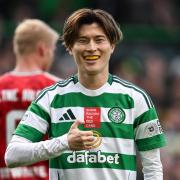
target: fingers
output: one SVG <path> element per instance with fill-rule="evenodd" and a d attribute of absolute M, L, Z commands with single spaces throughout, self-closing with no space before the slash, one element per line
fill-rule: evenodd
<path fill-rule="evenodd" d="M 80 134 L 78 135 L 83 137 L 84 136 L 93 136 L 93 132 L 91 131 L 83 131 L 78 129 L 78 127 L 79 125 L 85 123 L 79 120 L 76 120 L 71 126 L 70 130 L 68 131 L 71 132 L 74 130 L 78 130 L 76 131 Z"/>
<path fill-rule="evenodd" d="M 82 139 L 83 140 L 85 139 L 83 138 L 93 137 L 93 132 L 91 131 L 85 131 L 79 130 L 79 135 Z"/>
<path fill-rule="evenodd" d="M 68 134 L 68 143 L 71 150 L 82 150 L 86 149 L 85 144 L 88 142 L 93 142 L 94 140 L 93 132 L 91 131 L 83 131 L 78 128 L 79 125 L 83 123 L 84 122 L 82 122 L 78 120 L 76 121 L 72 124 Z"/>
<path fill-rule="evenodd" d="M 84 136 L 80 139 L 82 139 L 82 142 L 91 142 L 95 140 L 95 137 L 93 135 L 92 133 L 92 135 Z"/>
<path fill-rule="evenodd" d="M 83 122 L 79 120 L 77 120 L 72 124 L 70 129 L 74 129 L 79 128 L 77 127 L 81 124 L 83 124 Z"/>

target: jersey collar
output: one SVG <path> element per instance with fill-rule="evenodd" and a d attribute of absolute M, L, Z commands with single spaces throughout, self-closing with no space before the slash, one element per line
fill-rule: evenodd
<path fill-rule="evenodd" d="M 107 82 L 111 85 L 112 85 L 113 79 L 113 78 L 112 74 L 109 73 Z M 75 85 L 78 81 L 79 83 L 78 76 L 77 74 L 76 74 L 72 76 L 73 78 L 74 83 Z"/>

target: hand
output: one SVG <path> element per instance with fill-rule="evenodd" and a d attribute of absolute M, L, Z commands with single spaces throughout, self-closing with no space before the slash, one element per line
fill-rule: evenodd
<path fill-rule="evenodd" d="M 93 132 L 91 131 L 83 131 L 78 129 L 78 126 L 83 123 L 81 122 L 78 120 L 74 122 L 71 127 L 68 133 L 67 139 L 68 137 L 68 143 L 71 150 L 82 150 L 89 149 L 88 145 L 87 147 L 86 144 L 87 142 L 91 142 L 90 143 L 94 141 L 94 139 Z"/>

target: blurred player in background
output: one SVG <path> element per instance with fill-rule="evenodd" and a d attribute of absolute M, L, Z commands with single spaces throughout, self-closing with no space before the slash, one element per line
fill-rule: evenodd
<path fill-rule="evenodd" d="M 108 13 L 99 9 L 80 9 L 72 14 L 66 21 L 64 26 L 63 37 L 64 43 L 69 52 L 73 57 L 77 66 L 78 74 L 72 76 L 68 79 L 57 83 L 52 87 L 42 91 L 36 100 L 33 101 L 19 124 L 11 141 L 7 149 L 5 157 L 7 165 L 10 167 L 20 166 L 25 164 L 29 164 L 46 159 L 50 159 L 50 178 L 53 180 L 116 180 L 136 180 L 136 148 L 140 152 L 142 159 L 144 178 L 146 180 L 163 180 L 162 167 L 159 148 L 165 145 L 165 138 L 154 106 L 151 100 L 145 91 L 131 83 L 125 81 L 116 76 L 109 74 L 109 61 L 117 43 L 122 39 L 122 33 L 112 16 Z M 50 140 L 42 141 L 42 137 L 48 131 L 50 135 Z M 12 155 L 16 151 L 16 156 Z"/>
<path fill-rule="evenodd" d="M 9 142 L 16 127 L 19 121 L 22 117 L 25 111 L 28 107 L 31 102 L 37 95 L 39 91 L 46 87 L 51 85 L 60 79 L 52 75 L 47 72 L 51 66 L 54 58 L 54 54 L 56 46 L 57 41 L 59 37 L 58 33 L 41 20 L 35 19 L 26 19 L 18 25 L 15 31 L 14 36 L 13 43 L 13 47 L 16 59 L 16 65 L 14 69 L 10 72 L 8 72 L 0 77 L 0 135 L 1 139 L 0 144 L 0 179 L 11 180 L 35 180 L 48 179 L 48 162 L 43 162 L 32 166 L 15 168 L 16 169 L 8 169 L 5 164 L 4 159 L 4 155 L 6 147 Z M 16 153 L 13 154 L 16 156 Z"/>

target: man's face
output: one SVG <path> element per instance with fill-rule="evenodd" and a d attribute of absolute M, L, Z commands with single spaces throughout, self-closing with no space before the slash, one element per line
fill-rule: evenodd
<path fill-rule="evenodd" d="M 77 39 L 75 41 L 73 45 L 69 50 L 70 54 L 72 54 L 74 58 L 78 68 L 78 72 L 82 74 L 93 75 L 100 74 L 98 73 L 107 74 L 109 71 L 109 60 L 112 52 L 113 52 L 115 45 L 112 45 L 101 27 L 96 23 L 92 23 L 94 24 L 88 24 L 82 25 L 80 29 L 79 30 L 79 35 Z"/>

